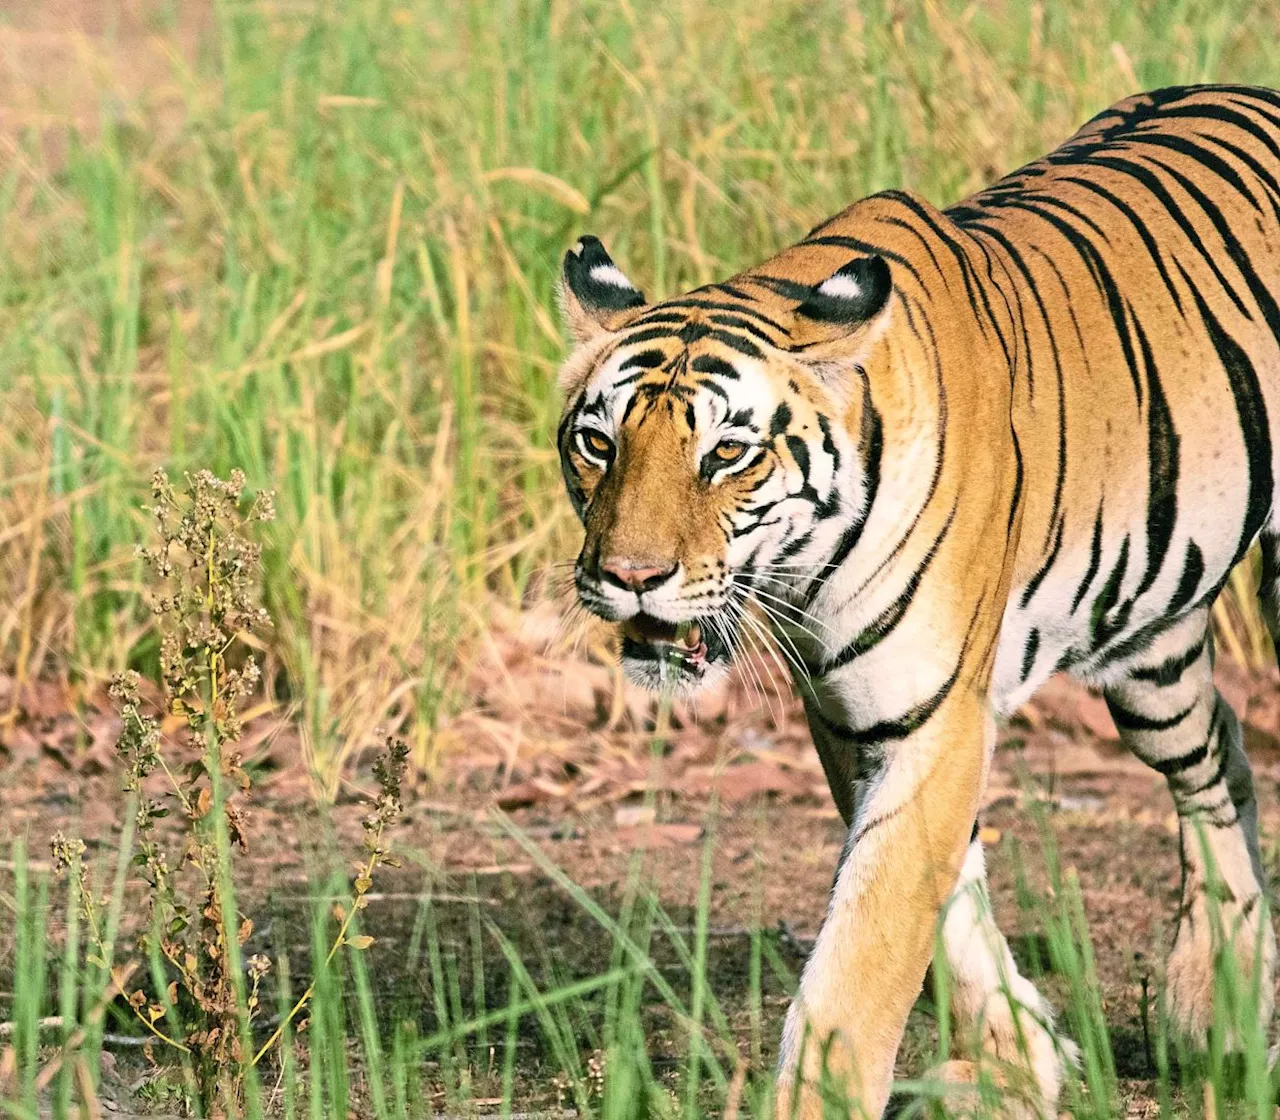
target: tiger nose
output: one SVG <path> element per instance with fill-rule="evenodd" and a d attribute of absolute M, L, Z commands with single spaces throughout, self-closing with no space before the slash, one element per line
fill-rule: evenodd
<path fill-rule="evenodd" d="M 637 560 L 624 557 L 609 557 L 601 562 L 601 570 L 607 580 L 627 589 L 638 592 L 649 591 L 659 586 L 674 575 L 678 566 L 674 562 L 667 564 L 650 560 Z"/>

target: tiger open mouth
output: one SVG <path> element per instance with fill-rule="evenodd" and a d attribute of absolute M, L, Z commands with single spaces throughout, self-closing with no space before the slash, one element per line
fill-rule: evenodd
<path fill-rule="evenodd" d="M 664 685 L 695 686 L 702 682 L 710 668 L 729 659 L 731 652 L 722 635 L 721 627 L 712 626 L 704 619 L 696 619 L 684 624 L 669 622 L 639 613 L 622 623 L 622 653 L 633 678 L 648 687 L 659 688 Z"/>

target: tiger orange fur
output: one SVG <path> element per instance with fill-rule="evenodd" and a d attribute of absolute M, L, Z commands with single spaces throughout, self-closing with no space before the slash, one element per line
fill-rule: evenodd
<path fill-rule="evenodd" d="M 1214 1015 L 1213 963 L 1223 937 L 1258 993 L 1253 1011 L 1265 1027 L 1272 1016 L 1275 945 L 1262 886 L 1253 785 L 1237 718 L 1213 686 L 1209 607 L 1253 542 L 1261 542 L 1263 609 L 1275 636 L 1280 600 L 1280 95 L 1260 88 L 1203 85 L 1139 94 L 1101 113 L 1057 150 L 944 211 L 905 191 L 887 191 L 853 205 L 774 258 L 723 283 L 650 305 L 592 237 L 566 255 L 563 303 L 578 345 L 561 372 L 567 402 L 558 440 L 567 487 L 586 529 L 574 576 L 584 605 L 623 626 L 623 660 L 633 677 L 660 688 L 694 689 L 721 674 L 765 614 L 796 678 L 831 790 L 849 830 L 827 913 L 785 1028 L 779 1071 L 780 1103 L 806 1119 L 822 1116 L 820 1077 L 874 1118 L 884 1110 L 903 1028 L 941 934 L 959 1042 L 971 1050 L 943 1074 L 967 1080 L 981 1061 L 996 1062 L 1021 1115 L 1053 1115 L 1073 1047 L 1056 1036 L 1049 1007 L 1017 970 L 991 917 L 975 823 L 999 718 L 1015 710 L 1053 673 L 1066 670 L 1102 688 L 1126 745 L 1166 777 L 1180 818 L 1184 901 L 1167 974 L 1169 1008 L 1187 1039 L 1202 1042 Z M 1220 880 L 1221 927 L 1215 927 L 1205 885 Z"/>

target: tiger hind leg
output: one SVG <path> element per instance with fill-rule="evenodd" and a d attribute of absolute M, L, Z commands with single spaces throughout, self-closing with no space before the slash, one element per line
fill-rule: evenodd
<path fill-rule="evenodd" d="M 1172 1020 L 1188 1044 L 1204 1047 L 1218 1011 L 1226 1028 L 1223 1043 L 1230 1051 L 1244 1048 L 1239 1032 L 1254 1017 L 1266 1032 L 1274 1005 L 1275 940 L 1263 891 L 1254 787 L 1238 718 L 1213 684 L 1208 608 L 1180 620 L 1125 667 L 1124 675 L 1103 687 L 1106 700 L 1125 745 L 1166 778 L 1178 813 L 1182 884 L 1177 930 L 1165 973 Z M 1233 983 L 1219 984 L 1218 960 L 1234 961 Z M 1226 1001 L 1215 1010 L 1215 992 Z"/>
<path fill-rule="evenodd" d="M 975 837 L 969 846 L 956 887 L 948 903 L 942 926 L 942 952 L 949 1006 L 955 1028 L 955 1048 L 960 1057 L 944 1063 L 933 1075 L 956 1086 L 976 1083 L 984 1070 L 1001 1098 L 1000 1116 L 1009 1120 L 1029 1120 L 1057 1116 L 1057 1103 L 1066 1068 L 1077 1064 L 1077 1047 L 1055 1033 L 1053 1011 L 1030 981 L 1021 976 L 991 912 L 981 843 Z"/>

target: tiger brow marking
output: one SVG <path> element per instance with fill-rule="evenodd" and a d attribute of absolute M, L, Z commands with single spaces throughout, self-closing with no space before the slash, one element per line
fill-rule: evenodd
<path fill-rule="evenodd" d="M 670 309 L 684 308 L 737 314 L 756 319 L 784 336 L 789 334 L 787 328 L 776 320 L 757 309 L 749 303 L 743 304 L 722 301 L 694 298 L 690 296 L 668 300 L 657 306 L 654 311 L 638 318 L 637 323 L 643 322 Z M 688 316 L 680 316 L 681 322 Z"/>
<path fill-rule="evenodd" d="M 777 341 L 766 332 L 761 330 L 747 319 L 737 314 L 719 313 L 712 313 L 709 317 L 711 322 L 717 325 L 742 330 L 770 345 L 777 346 Z"/>
<path fill-rule="evenodd" d="M 659 366 L 667 360 L 667 356 L 661 349 L 651 348 L 632 355 L 625 360 L 619 368 L 619 372 L 625 372 L 635 368 L 649 369 Z"/>
<path fill-rule="evenodd" d="M 692 362 L 692 369 L 697 372 L 707 373 L 727 378 L 731 380 L 739 380 L 739 374 L 736 368 L 729 362 L 716 356 L 703 354 L 694 358 Z"/>

